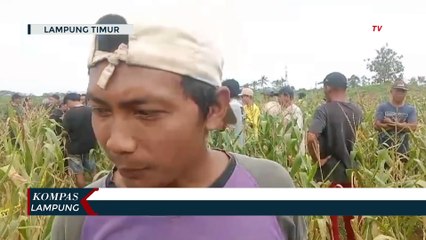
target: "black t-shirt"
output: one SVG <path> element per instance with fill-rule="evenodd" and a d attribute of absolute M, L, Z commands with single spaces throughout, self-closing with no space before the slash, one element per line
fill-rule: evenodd
<path fill-rule="evenodd" d="M 91 120 L 91 108 L 84 106 L 80 106 L 72 108 L 65 113 L 63 120 L 63 124 L 64 128 L 67 133 L 68 137 L 66 144 L 66 149 L 68 154 L 85 154 L 90 152 L 90 150 L 96 148 L 96 139 L 93 130 Z"/>
<path fill-rule="evenodd" d="M 356 139 L 356 131 L 360 124 L 363 118 L 362 111 L 358 105 L 348 102 L 329 102 L 322 105 L 316 109 L 312 123 L 310 127 L 309 132 L 315 133 L 319 135 L 320 155 L 322 159 L 330 155 L 338 161 L 342 161 L 346 168 L 352 168 L 356 166 L 354 162 L 351 162 L 350 155 Z"/>

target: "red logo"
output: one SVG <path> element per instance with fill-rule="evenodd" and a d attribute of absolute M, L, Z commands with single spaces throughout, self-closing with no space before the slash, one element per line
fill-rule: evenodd
<path fill-rule="evenodd" d="M 373 25 L 373 32 L 377 30 L 379 33 L 381 31 L 382 27 L 382 26 L 377 25 Z"/>

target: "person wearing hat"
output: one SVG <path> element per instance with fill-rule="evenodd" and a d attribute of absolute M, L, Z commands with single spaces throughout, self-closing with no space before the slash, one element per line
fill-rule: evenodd
<path fill-rule="evenodd" d="M 409 145 L 409 132 L 417 130 L 417 117 L 416 108 L 412 105 L 408 104 L 405 102 L 407 94 L 408 88 L 407 84 L 403 80 L 398 80 L 393 83 L 390 93 L 390 101 L 380 104 L 376 110 L 374 127 L 379 133 L 378 138 L 379 146 L 392 149 L 395 149 L 399 156 L 399 159 L 404 162 L 408 161 Z"/>
<path fill-rule="evenodd" d="M 276 97 L 277 95 L 275 91 L 271 89 L 266 89 L 263 91 L 264 101 L 265 103 L 262 110 L 267 114 L 271 116 L 276 116 L 280 114 L 281 110 L 280 104 L 276 101 Z"/>
<path fill-rule="evenodd" d="M 281 107 L 281 115 L 283 118 L 283 122 L 284 126 L 288 126 L 288 124 L 293 124 L 299 128 L 300 132 L 303 132 L 303 114 L 301 110 L 294 102 L 294 92 L 293 88 L 289 86 L 285 86 L 280 89 L 277 94 L 278 96 L 278 101 Z M 302 134 L 301 139 L 302 139 L 299 148 L 300 154 L 305 154 L 305 134 Z"/>
<path fill-rule="evenodd" d="M 245 118 L 246 116 L 245 122 L 248 127 L 249 133 L 253 133 L 255 138 L 258 136 L 258 132 L 260 121 L 260 109 L 254 101 L 254 93 L 252 89 L 248 88 L 243 88 L 240 95 L 241 95 L 244 108 Z"/>
<path fill-rule="evenodd" d="M 236 118 L 236 124 L 232 125 L 230 125 L 232 128 L 236 138 L 238 138 L 238 142 L 240 146 L 244 146 L 244 110 L 242 105 L 239 100 L 239 95 L 241 92 L 239 82 L 233 79 L 229 79 L 222 82 L 222 86 L 224 86 L 228 88 L 229 89 L 231 101 L 230 102 L 230 106 Z"/>
<path fill-rule="evenodd" d="M 319 167 L 315 179 L 319 182 L 331 181 L 331 187 L 353 187 L 353 181 L 348 171 L 357 167 L 357 162 L 351 159 L 351 153 L 354 147 L 356 140 L 356 132 L 363 119 L 363 114 L 361 108 L 357 105 L 347 100 L 347 79 L 342 73 L 334 72 L 327 75 L 323 82 L 325 98 L 326 102 L 316 109 L 307 136 L 307 140 L 308 150 L 313 159 Z M 344 221 L 348 240 L 354 240 L 355 238 L 351 223 L 352 216 L 345 216 Z M 331 216 L 331 229 L 334 240 L 339 239 L 339 222 L 337 216 Z"/>
<path fill-rule="evenodd" d="M 179 26 L 171 26 L 158 20 L 154 25 L 142 20 L 133 23 L 133 33 L 129 35 L 100 35 L 95 38 L 88 63 L 89 79 L 87 98 L 93 112 L 92 119 L 95 136 L 114 166 L 108 174 L 88 186 L 89 188 L 176 187 L 234 188 L 239 187 L 295 187 L 289 173 L 278 163 L 268 160 L 254 158 L 208 147 L 208 131 L 224 128 L 222 123 L 235 124 L 236 118 L 230 107 L 230 94 L 228 88 L 221 86 L 223 63 L 222 57 L 215 47 L 196 33 Z M 260 239 L 294 240 L 307 239 L 305 219 L 300 216 L 57 216 L 54 221 L 52 231 L 52 240 L 149 239 L 181 239 L 190 240 L 203 239 L 207 240 Z M 118 15 L 106 15 L 98 20 L 97 24 L 127 24 L 127 20 Z"/>

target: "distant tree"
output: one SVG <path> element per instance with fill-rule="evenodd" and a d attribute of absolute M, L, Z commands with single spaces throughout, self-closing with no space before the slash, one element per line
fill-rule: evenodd
<path fill-rule="evenodd" d="M 251 84 L 249 83 L 247 83 L 243 85 L 243 88 L 250 88 L 251 86 Z"/>
<path fill-rule="evenodd" d="M 417 82 L 420 84 L 426 84 L 426 77 L 424 76 L 418 76 L 417 78 Z"/>
<path fill-rule="evenodd" d="M 353 87 L 357 87 L 361 84 L 361 80 L 358 76 L 354 75 L 352 75 L 348 80 L 348 85 L 353 88 Z"/>
<path fill-rule="evenodd" d="M 306 93 L 303 91 L 304 92 L 299 92 L 298 95 L 298 99 L 302 99 L 306 97 Z"/>
<path fill-rule="evenodd" d="M 252 90 L 256 90 L 258 85 L 258 81 L 253 81 L 251 84 L 251 87 L 254 89 Z"/>
<path fill-rule="evenodd" d="M 258 81 L 258 85 L 262 88 L 263 88 L 268 85 L 269 81 L 267 77 L 263 75 Z"/>
<path fill-rule="evenodd" d="M 417 86 L 418 84 L 417 78 L 415 77 L 411 77 L 409 80 L 409 84 L 412 85 Z"/>
<path fill-rule="evenodd" d="M 404 67 L 401 61 L 404 55 L 398 55 L 393 49 L 389 48 L 387 42 L 386 45 L 379 50 L 376 50 L 377 55 L 374 60 L 369 59 L 363 60 L 367 62 L 367 69 L 372 72 L 376 73 L 372 78 L 373 82 L 381 84 L 387 82 L 392 82 L 398 79 L 402 79 L 403 77 Z"/>
<path fill-rule="evenodd" d="M 361 77 L 361 84 L 362 86 L 366 86 L 370 84 L 370 79 L 364 75 Z"/>

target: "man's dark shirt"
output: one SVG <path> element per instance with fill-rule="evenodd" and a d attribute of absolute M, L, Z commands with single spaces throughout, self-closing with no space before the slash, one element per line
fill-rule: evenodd
<path fill-rule="evenodd" d="M 55 120 L 58 124 L 62 124 L 62 118 L 63 114 L 64 114 L 62 110 L 58 108 L 54 108 L 51 112 L 49 118 Z M 58 125 L 55 129 L 55 134 L 59 136 L 61 134 L 62 130 L 60 126 Z"/>
<path fill-rule="evenodd" d="M 350 154 L 353 148 L 356 138 L 356 131 L 363 118 L 362 110 L 356 104 L 348 102 L 328 102 L 317 108 L 315 112 L 312 124 L 309 129 L 309 132 L 315 133 L 319 135 L 320 155 L 321 159 L 331 156 L 334 159 L 343 163 L 346 169 L 351 169 L 356 167 L 356 163 L 351 161 Z"/>
<path fill-rule="evenodd" d="M 66 144 L 66 149 L 68 154 L 86 154 L 96 147 L 96 139 L 93 130 L 91 120 L 91 108 L 84 106 L 81 106 L 72 108 L 65 113 L 63 120 L 63 125 L 66 132 L 68 136 Z"/>

